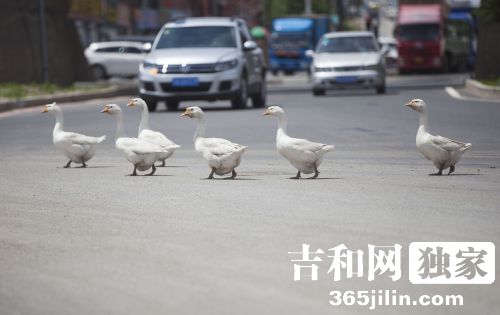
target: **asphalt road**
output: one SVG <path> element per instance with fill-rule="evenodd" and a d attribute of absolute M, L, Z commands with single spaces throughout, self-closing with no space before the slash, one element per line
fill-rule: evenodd
<path fill-rule="evenodd" d="M 51 134 L 55 119 L 36 108 L 0 114 L 0 314 L 397 314 L 490 314 L 500 309 L 499 285 L 411 285 L 408 279 L 408 244 L 415 241 L 500 241 L 500 123 L 500 103 L 453 100 L 442 88 L 389 88 L 387 95 L 380 96 L 370 91 L 338 91 L 317 99 L 304 92 L 284 89 L 269 96 L 269 104 L 281 104 L 289 115 L 289 135 L 337 145 L 335 151 L 326 157 L 318 180 L 288 180 L 296 172 L 274 149 L 277 120 L 261 116 L 262 109 L 228 110 L 226 103 L 181 103 L 206 105 L 207 133 L 212 136 L 224 137 L 249 147 L 238 170 L 238 180 L 204 180 L 210 170 L 193 149 L 192 138 L 196 122 L 179 116 L 180 112 L 161 111 L 150 115 L 150 125 L 183 146 L 154 177 L 129 177 L 132 167 L 113 146 L 114 118 L 98 113 L 105 103 L 126 104 L 126 97 L 63 105 L 66 129 L 91 135 L 109 135 L 87 168 L 61 168 L 67 161 L 52 145 Z M 327 259 L 322 262 L 318 281 L 303 280 L 294 282 L 290 251 L 300 251 L 303 242 L 315 248 L 328 249 L 343 243 L 351 249 L 367 250 L 367 245 L 402 245 L 402 278 L 397 282 L 381 276 L 370 282 L 365 277 L 334 282 L 326 271 L 330 265 Z M 473 147 L 463 158 L 454 175 L 438 177 L 427 176 L 436 169 L 417 152 L 414 144 L 419 115 L 402 105 L 416 97 L 424 99 L 429 107 L 431 130 L 435 133 L 473 143 Z M 445 307 L 380 307 L 372 312 L 361 306 L 329 306 L 330 290 L 394 289 L 413 296 L 424 294 L 463 294 L 465 306 Z M 139 117 L 137 110 L 125 109 L 127 135 L 136 134 Z"/>

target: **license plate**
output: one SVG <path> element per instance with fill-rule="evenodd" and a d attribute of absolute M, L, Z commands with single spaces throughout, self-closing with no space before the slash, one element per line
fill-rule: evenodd
<path fill-rule="evenodd" d="M 195 87 L 199 85 L 199 81 L 198 78 L 173 78 L 172 81 L 172 86 L 179 87 Z"/>
<path fill-rule="evenodd" d="M 358 78 L 354 76 L 349 76 L 347 77 L 338 77 L 336 78 L 336 82 L 339 83 L 347 84 L 356 83 Z"/>
<path fill-rule="evenodd" d="M 415 57 L 414 59 L 415 63 L 420 64 L 422 64 L 424 60 L 422 57 Z"/>

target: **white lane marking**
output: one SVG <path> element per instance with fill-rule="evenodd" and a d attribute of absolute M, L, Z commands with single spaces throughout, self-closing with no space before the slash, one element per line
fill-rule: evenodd
<path fill-rule="evenodd" d="M 449 87 L 445 87 L 445 90 L 452 98 L 461 100 L 466 101 L 483 102 L 496 103 L 500 103 L 500 100 L 489 99 L 485 99 L 469 97 L 462 96 L 457 90 L 452 87 L 448 86 Z"/>

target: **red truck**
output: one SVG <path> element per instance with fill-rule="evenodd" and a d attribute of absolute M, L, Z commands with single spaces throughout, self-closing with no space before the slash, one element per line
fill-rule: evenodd
<path fill-rule="evenodd" d="M 448 67 L 445 52 L 445 31 L 443 6 L 439 3 L 429 4 L 404 4 L 400 3 L 399 12 L 397 21 L 396 34 L 398 53 L 398 67 L 401 73 L 419 70 L 446 70 Z"/>

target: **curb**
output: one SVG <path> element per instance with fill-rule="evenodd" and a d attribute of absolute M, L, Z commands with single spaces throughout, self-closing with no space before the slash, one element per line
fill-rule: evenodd
<path fill-rule="evenodd" d="M 493 87 L 485 85 L 476 80 L 470 79 L 466 79 L 465 86 L 465 90 L 469 93 L 475 96 L 483 98 L 496 99 L 500 99 L 500 87 Z"/>
<path fill-rule="evenodd" d="M 126 95 L 136 95 L 138 92 L 137 86 L 126 85 L 124 86 L 114 86 L 97 91 L 81 92 L 76 92 L 62 93 L 54 95 L 46 95 L 34 97 L 28 97 L 23 99 L 0 101 L 0 112 L 15 109 L 44 105 L 53 102 L 70 102 L 83 101 L 91 99 L 112 97 Z"/>

